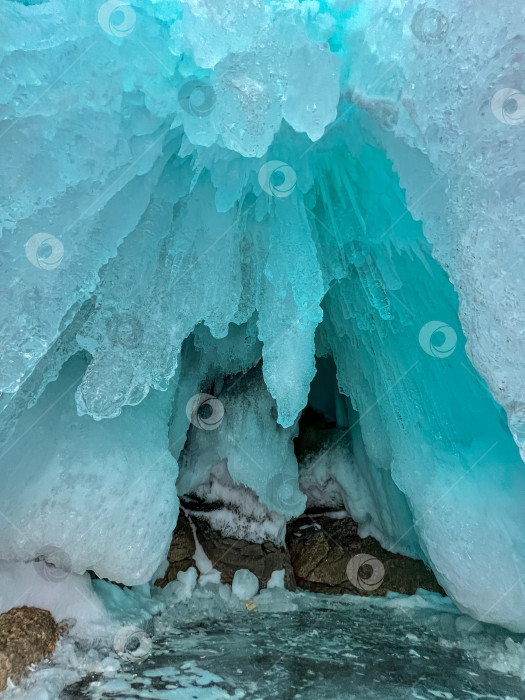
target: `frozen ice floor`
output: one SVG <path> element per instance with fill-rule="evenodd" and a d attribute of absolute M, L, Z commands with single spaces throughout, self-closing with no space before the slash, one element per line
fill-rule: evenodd
<path fill-rule="evenodd" d="M 324 700 L 349 699 L 398 700 L 404 698 L 460 700 L 525 698 L 525 682 L 518 677 L 481 667 L 475 657 L 483 656 L 483 649 L 503 648 L 509 633 L 494 628 L 470 629 L 470 618 L 460 618 L 464 623 L 463 637 L 458 634 L 457 616 L 424 610 L 326 603 L 326 608 L 272 613 L 237 611 L 198 620 L 192 615 L 158 624 L 149 658 L 139 664 L 124 662 L 119 670 L 92 675 L 65 687 L 60 696 L 61 700 L 111 698 L 151 698 L 181 700 L 204 700 L 224 698 L 299 700 Z M 520 644 L 520 635 L 511 635 Z M 173 623 L 169 633 L 164 628 Z"/>

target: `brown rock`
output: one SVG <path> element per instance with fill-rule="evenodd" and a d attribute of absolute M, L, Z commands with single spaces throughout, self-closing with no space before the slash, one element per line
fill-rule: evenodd
<path fill-rule="evenodd" d="M 179 571 L 185 571 L 195 564 L 193 557 L 195 553 L 195 543 L 192 529 L 189 521 L 182 508 L 179 512 L 176 528 L 173 532 L 170 548 L 167 557 L 169 564 L 164 577 L 157 579 L 155 585 L 162 587 L 166 586 L 170 582 L 176 579 Z"/>
<path fill-rule="evenodd" d="M 214 568 L 221 572 L 221 582 L 231 584 L 236 571 L 240 569 L 248 569 L 258 577 L 260 587 L 265 588 L 274 570 L 285 569 L 285 587 L 295 591 L 295 579 L 288 552 L 269 541 L 260 544 L 224 536 L 218 531 L 213 529 L 204 519 L 191 515 L 192 522 L 195 525 L 198 539 Z M 169 565 L 164 577 L 156 581 L 156 585 L 163 587 L 176 578 L 179 571 L 184 571 L 195 564 L 193 557 L 195 553 L 195 541 L 188 517 L 181 511 L 173 535 L 168 557 Z"/>
<path fill-rule="evenodd" d="M 315 573 L 321 563 L 327 559 L 330 551 L 330 544 L 322 531 L 314 531 L 308 534 L 308 556 L 304 556 L 303 549 L 304 542 L 302 536 L 293 537 L 290 541 L 289 548 L 295 575 L 299 579 L 310 579 Z"/>
<path fill-rule="evenodd" d="M 334 519 L 324 515 L 316 516 L 305 515 L 289 523 L 287 531 L 287 544 L 298 587 L 309 591 L 323 593 L 384 596 L 388 590 L 411 595 L 420 588 L 445 594 L 431 570 L 421 561 L 387 551 L 373 537 L 359 538 L 357 525 L 352 518 Z M 351 559 L 355 566 L 350 569 L 350 580 L 348 566 Z M 362 555 L 355 560 L 355 555 Z"/>
<path fill-rule="evenodd" d="M 341 594 L 346 593 L 381 596 L 389 590 L 412 595 L 419 587 L 444 594 L 432 571 L 422 562 L 386 550 L 372 537 L 361 539 L 358 534 L 358 525 L 352 518 L 334 519 L 324 515 L 305 515 L 289 523 L 287 530 L 287 551 L 268 541 L 260 544 L 225 536 L 212 528 L 205 519 L 190 514 L 198 539 L 214 568 L 221 572 L 221 582 L 231 584 L 236 570 L 247 569 L 257 576 L 261 588 L 265 588 L 273 571 L 285 569 L 285 587 L 294 591 L 296 586 L 315 592 Z M 155 583 L 162 587 L 176 578 L 179 571 L 184 571 L 194 565 L 195 543 L 192 529 L 187 516 L 181 511 L 168 555 L 169 566 L 164 577 Z M 351 581 L 347 569 L 349 562 L 356 555 L 367 555 L 369 564 L 361 558 Z M 376 576 L 369 581 L 370 575 Z"/>
<path fill-rule="evenodd" d="M 23 676 L 27 674 L 30 665 L 38 662 L 53 653 L 58 640 L 75 622 L 67 620 L 57 624 L 49 611 L 34 607 L 22 606 L 10 610 L 0 615 L 0 692 L 6 688 L 8 677 L 17 685 Z"/>
<path fill-rule="evenodd" d="M 296 587 L 295 578 L 288 551 L 284 548 L 280 548 L 272 542 L 268 541 L 261 544 L 224 536 L 220 533 L 212 529 L 206 521 L 199 519 L 195 519 L 198 539 L 214 568 L 221 572 L 221 582 L 231 584 L 236 571 L 240 569 L 248 569 L 257 576 L 261 588 L 265 588 L 274 570 L 285 570 L 284 582 L 286 588 L 294 591 Z"/>

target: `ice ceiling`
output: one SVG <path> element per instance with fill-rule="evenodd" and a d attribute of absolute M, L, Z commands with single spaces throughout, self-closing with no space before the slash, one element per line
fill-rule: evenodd
<path fill-rule="evenodd" d="M 333 358 L 338 376 L 317 402 L 337 401 L 337 422 L 349 438 L 316 457 L 320 469 L 338 480 L 351 514 L 389 549 L 425 558 L 457 605 L 476 617 L 525 632 L 525 470 L 518 447 L 525 457 L 525 304 L 523 279 L 525 90 L 522 48 L 524 9 L 517 1 L 474 0 L 430 2 L 383 0 L 165 1 L 0 0 L 1 350 L 0 559 L 28 562 L 43 552 L 61 551 L 76 572 L 90 571 L 130 585 L 149 580 L 165 556 L 179 508 L 174 482 L 187 489 L 213 464 L 226 460 L 233 480 L 253 490 L 270 511 L 290 518 L 305 509 L 293 443 L 320 359 Z M 196 412 L 203 400 L 210 411 L 201 419 Z"/>

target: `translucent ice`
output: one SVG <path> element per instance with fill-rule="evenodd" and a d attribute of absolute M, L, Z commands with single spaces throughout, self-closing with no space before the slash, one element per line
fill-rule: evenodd
<path fill-rule="evenodd" d="M 59 551 L 79 576 L 86 570 L 133 585 L 148 580 L 163 560 L 177 516 L 177 459 L 182 463 L 178 489 L 190 494 L 224 467 L 234 485 L 272 513 L 272 528 L 305 509 L 294 445 L 320 357 L 334 362 L 335 374 L 315 408 L 343 437 L 318 446 L 301 466 L 304 488 L 321 493 L 328 478 L 365 534 L 374 534 L 386 547 L 426 558 L 448 593 L 469 615 L 525 631 L 524 469 L 525 391 L 522 174 L 525 109 L 520 41 L 524 18 L 516 3 L 441 0 L 438 9 L 414 0 L 227 2 L 141 0 L 134 3 L 0 0 L 2 19 L 0 30 L 0 192 L 0 391 L 0 558 L 26 562 Z M 221 415 L 199 415 L 201 404 Z"/>
<path fill-rule="evenodd" d="M 89 416 L 77 416 L 73 391 L 86 368 L 85 362 L 76 357 L 65 366 L 56 382 L 51 383 L 35 406 L 24 413 L 2 455 L 2 488 L 0 492 L 0 559 L 15 559 L 25 561 L 40 559 L 66 573 L 93 570 L 100 576 L 131 585 L 147 581 L 164 558 L 178 514 L 178 501 L 174 485 L 177 474 L 177 463 L 168 451 L 167 424 L 173 391 L 154 392 L 134 410 L 128 408 L 114 421 L 95 422 Z"/>
<path fill-rule="evenodd" d="M 306 498 L 299 488 L 297 462 L 294 454 L 292 440 L 295 434 L 293 429 L 283 429 L 274 419 L 274 402 L 266 389 L 260 371 L 256 368 L 245 375 L 228 380 L 219 394 L 219 401 L 224 410 L 224 419 L 216 429 L 209 430 L 192 427 L 186 449 L 181 461 L 181 478 L 177 486 L 182 493 L 191 493 L 199 485 L 208 480 L 211 469 L 227 458 L 228 471 L 234 482 L 250 488 L 258 495 L 260 501 L 271 510 L 289 517 L 303 513 Z"/>

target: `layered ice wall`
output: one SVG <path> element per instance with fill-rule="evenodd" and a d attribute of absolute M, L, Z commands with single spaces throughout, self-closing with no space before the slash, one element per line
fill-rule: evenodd
<path fill-rule="evenodd" d="M 164 556 L 177 515 L 175 480 L 181 462 L 180 488 L 189 489 L 225 459 L 233 481 L 252 490 L 273 513 L 291 518 L 305 507 L 293 445 L 319 357 L 332 357 L 337 369 L 338 423 L 346 438 L 314 455 L 308 469 L 336 480 L 363 534 L 372 533 L 388 548 L 425 558 L 456 603 L 476 617 L 525 631 L 525 539 L 523 443 L 525 439 L 523 251 L 523 138 L 525 103 L 520 38 L 525 14 L 518 3 L 365 1 L 287 2 L 121 1 L 67 3 L 63 0 L 1 0 L 0 49 L 1 304 L 0 422 L 1 432 L 0 558 L 30 561 L 57 547 L 78 574 L 86 570 L 132 585 L 150 579 Z M 211 414 L 196 415 L 203 402 Z"/>

